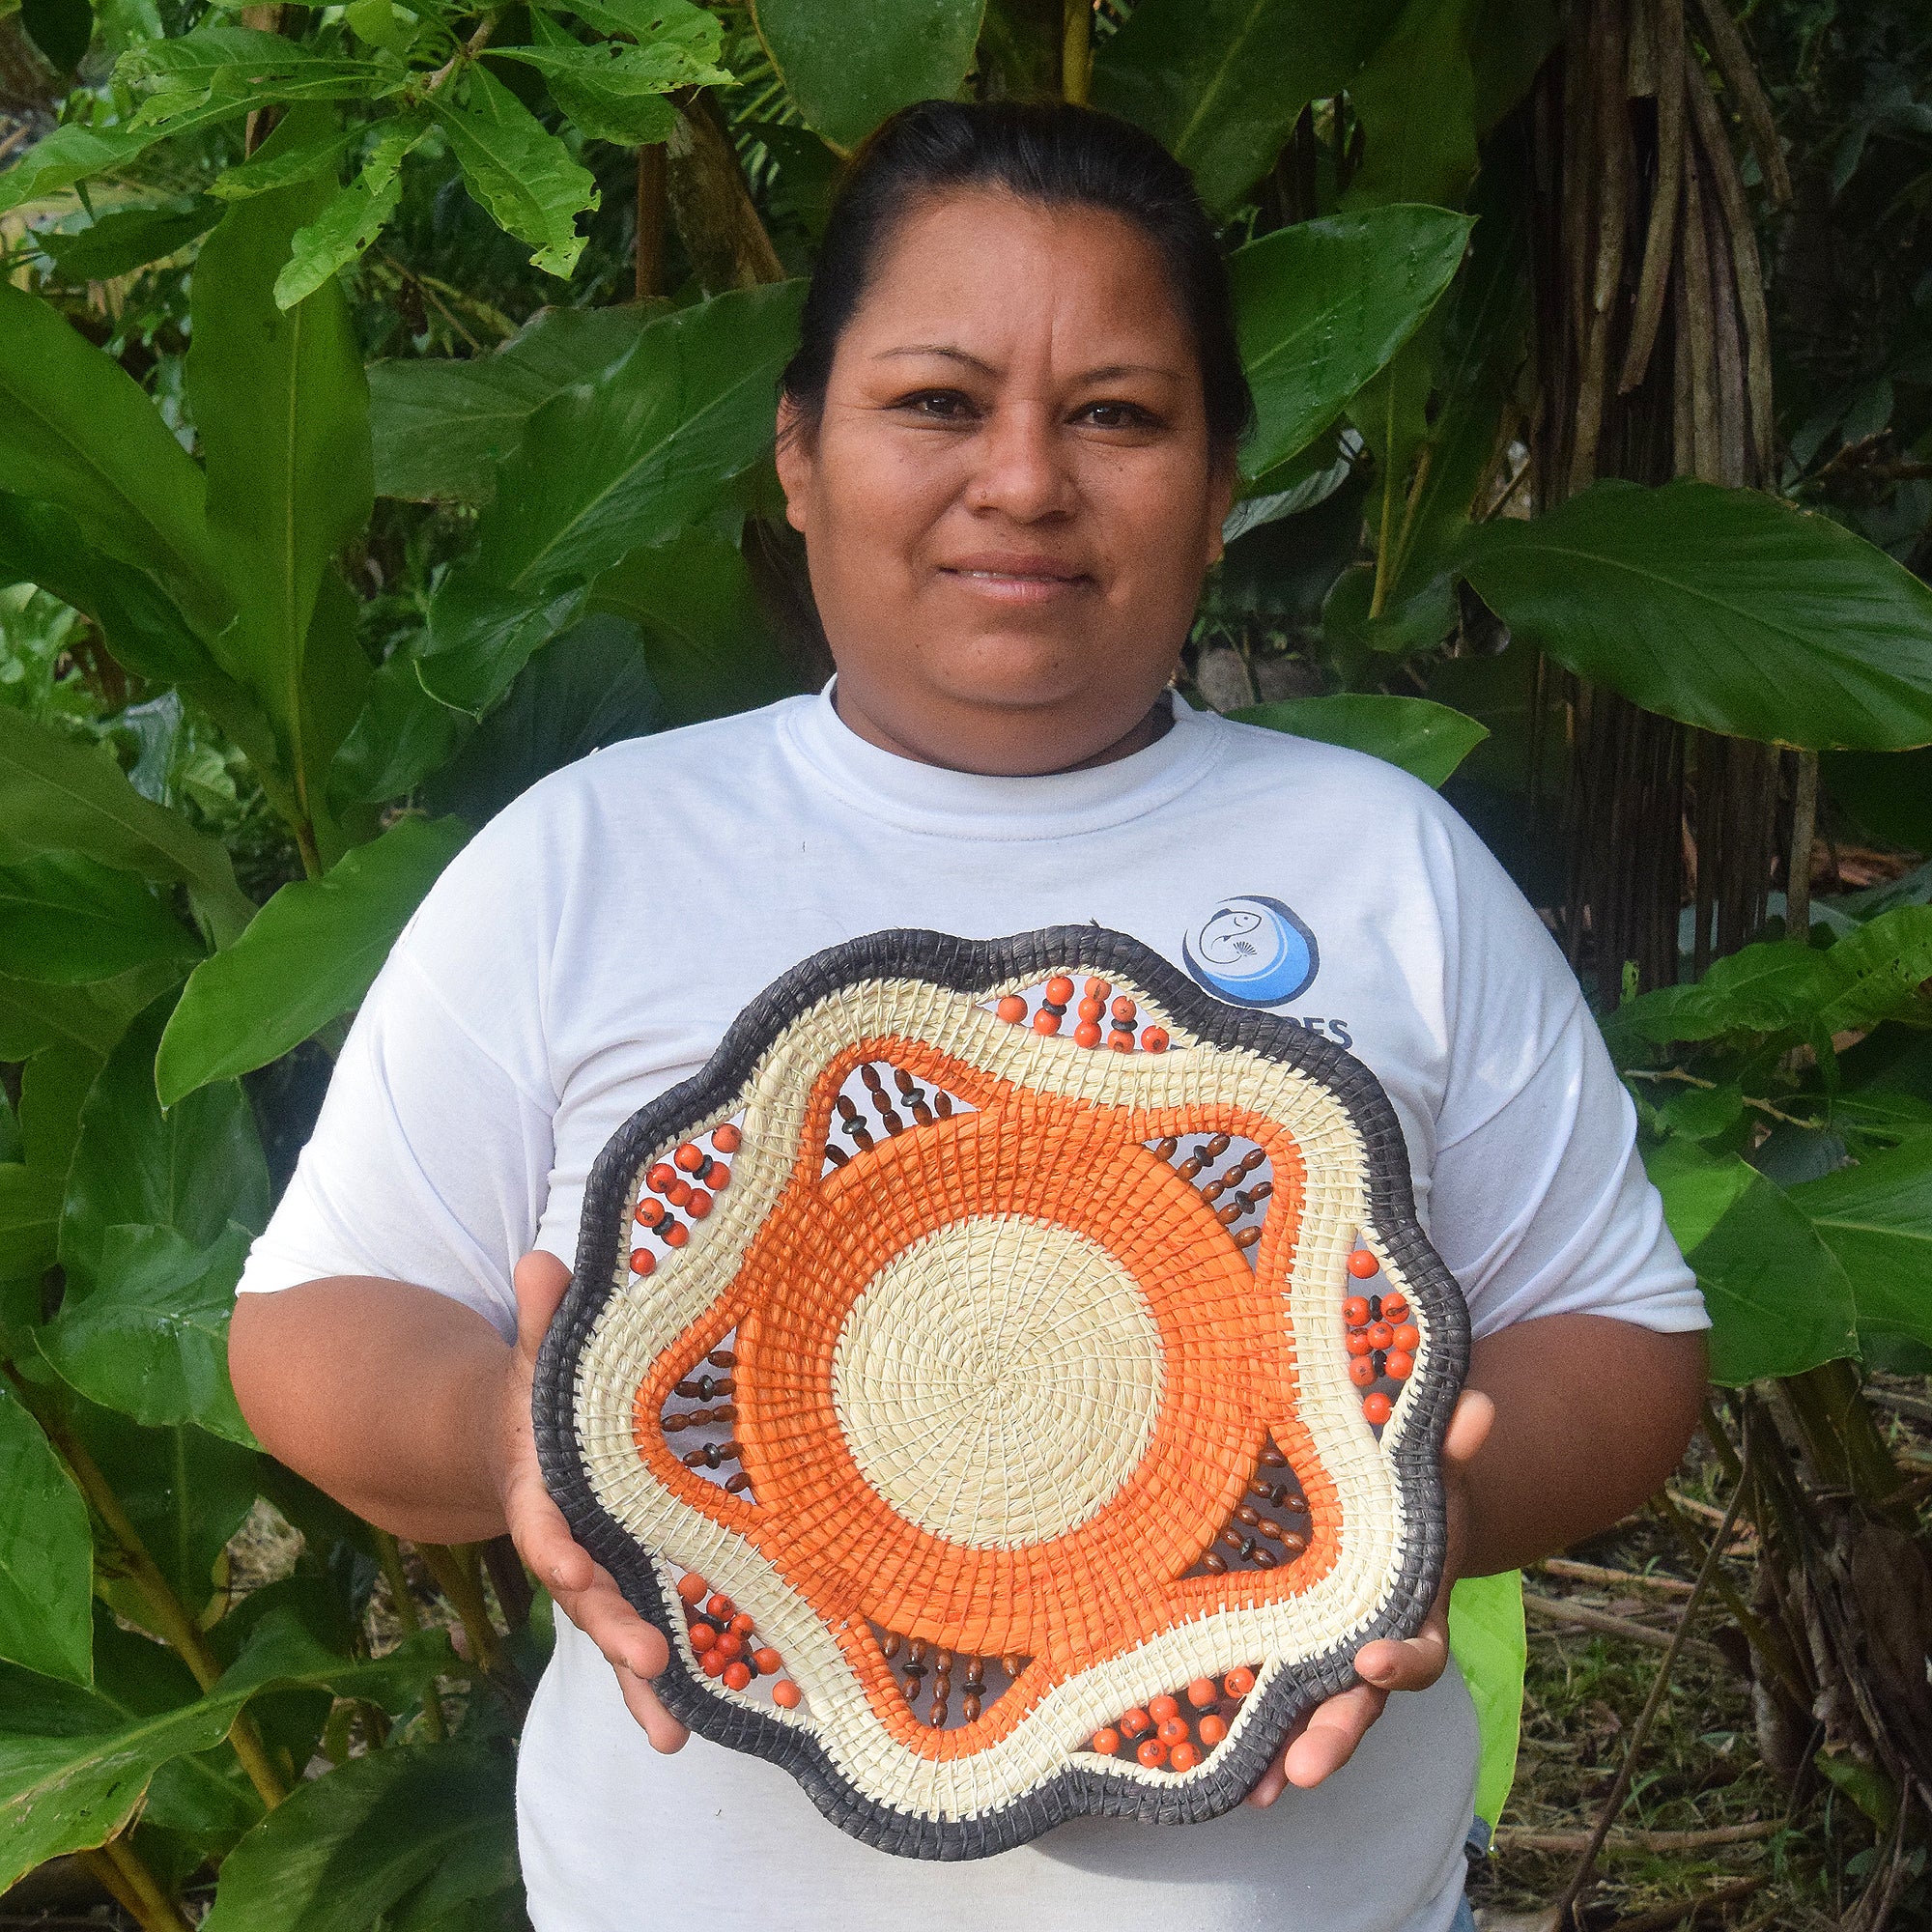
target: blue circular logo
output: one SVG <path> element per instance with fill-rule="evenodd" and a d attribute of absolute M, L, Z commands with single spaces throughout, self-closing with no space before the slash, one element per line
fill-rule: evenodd
<path fill-rule="evenodd" d="M 1190 975 L 1208 989 L 1236 1004 L 1261 1009 L 1293 1000 L 1308 987 L 1319 970 L 1319 951 L 1314 933 L 1287 905 L 1271 897 L 1243 895 L 1227 898 L 1183 942 L 1183 961 Z"/>

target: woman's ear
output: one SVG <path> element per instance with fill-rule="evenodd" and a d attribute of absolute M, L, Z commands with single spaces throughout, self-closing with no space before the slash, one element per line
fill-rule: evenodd
<path fill-rule="evenodd" d="M 1225 549 L 1222 531 L 1233 505 L 1237 485 L 1237 463 L 1234 451 L 1216 458 L 1208 488 L 1208 511 L 1211 519 L 1207 560 L 1209 567 L 1221 560 Z"/>
<path fill-rule="evenodd" d="M 786 499 L 786 518 L 791 526 L 804 534 L 807 522 L 807 504 L 812 470 L 810 428 L 804 413 L 789 394 L 781 395 L 777 413 L 775 462 L 778 477 Z"/>

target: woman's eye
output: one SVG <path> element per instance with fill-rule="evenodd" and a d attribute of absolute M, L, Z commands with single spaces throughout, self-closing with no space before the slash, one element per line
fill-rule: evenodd
<path fill-rule="evenodd" d="M 971 419 L 973 412 L 970 400 L 960 392 L 940 390 L 919 392 L 901 399 L 897 407 L 927 420 L 946 422 L 961 422 Z"/>
<path fill-rule="evenodd" d="M 1134 404 L 1117 401 L 1105 401 L 1087 405 L 1080 412 L 1081 416 L 1095 427 L 1106 429 L 1144 429 L 1156 426 L 1156 418 L 1149 412 Z"/>

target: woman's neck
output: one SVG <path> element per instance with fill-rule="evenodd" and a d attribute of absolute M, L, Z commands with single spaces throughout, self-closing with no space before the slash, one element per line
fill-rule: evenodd
<path fill-rule="evenodd" d="M 833 697 L 838 719 L 859 737 L 897 756 L 950 770 L 981 771 L 986 768 L 969 754 L 950 754 L 947 747 L 916 743 L 886 728 L 847 693 L 842 684 L 835 679 Z M 1087 755 L 1027 773 L 1032 777 L 1082 771 L 1104 766 L 1132 755 L 1157 742 L 1172 728 L 1174 720 L 1171 695 L 1164 690 L 1141 718 L 1119 738 Z"/>

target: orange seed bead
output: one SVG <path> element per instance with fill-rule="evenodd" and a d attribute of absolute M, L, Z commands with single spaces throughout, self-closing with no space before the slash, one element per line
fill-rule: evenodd
<path fill-rule="evenodd" d="M 1366 1298 L 1359 1295 L 1352 1295 L 1343 1299 L 1341 1311 L 1344 1321 L 1350 1327 L 1360 1326 L 1369 1321 L 1369 1306 Z"/>
<path fill-rule="evenodd" d="M 1188 1702 L 1198 1710 L 1204 1710 L 1213 1705 L 1218 1699 L 1218 1690 L 1212 1680 L 1205 1677 L 1192 1681 L 1187 1690 Z"/>
<path fill-rule="evenodd" d="M 748 1636 L 753 1633 L 754 1620 L 750 1613 L 740 1610 L 730 1618 L 728 1629 L 741 1636 Z"/>
<path fill-rule="evenodd" d="M 1061 1017 L 1043 1008 L 1034 1014 L 1032 1025 L 1033 1030 L 1039 1035 L 1048 1036 L 1058 1034 Z"/>
<path fill-rule="evenodd" d="M 1385 1357 L 1385 1373 L 1392 1380 L 1406 1380 L 1413 1374 L 1414 1362 L 1412 1354 L 1400 1349 L 1390 1350 Z"/>
<path fill-rule="evenodd" d="M 689 1200 L 685 1206 L 685 1210 L 693 1220 L 700 1220 L 708 1216 L 713 1205 L 711 1195 L 700 1189 L 694 1189 Z"/>
<path fill-rule="evenodd" d="M 1151 1698 L 1147 1707 L 1149 1716 L 1157 1723 L 1173 1719 L 1179 1715 L 1179 1702 L 1173 1695 L 1164 1693 Z"/>
<path fill-rule="evenodd" d="M 696 1173 L 706 1163 L 706 1155 L 694 1144 L 689 1142 L 678 1146 L 672 1157 L 675 1166 L 687 1173 Z"/>
<path fill-rule="evenodd" d="M 1373 1346 L 1366 1331 L 1361 1329 L 1350 1330 L 1345 1339 L 1345 1348 L 1350 1356 L 1365 1356 L 1372 1352 Z"/>
<path fill-rule="evenodd" d="M 1226 1721 L 1217 1714 L 1210 1713 L 1205 1715 L 1199 1719 L 1197 1729 L 1202 1743 L 1210 1747 L 1225 1739 L 1228 1729 Z"/>
<path fill-rule="evenodd" d="M 632 1272 L 641 1277 L 647 1276 L 653 1271 L 655 1264 L 655 1258 L 646 1250 L 640 1248 L 632 1250 L 629 1260 L 629 1266 Z"/>
<path fill-rule="evenodd" d="M 707 1677 L 718 1677 L 722 1674 L 728 1661 L 717 1645 L 713 1644 L 698 1654 L 700 1668 Z"/>
<path fill-rule="evenodd" d="M 663 1238 L 671 1248 L 680 1248 L 688 1242 L 690 1231 L 683 1223 L 671 1222 L 663 1231 Z"/>
<path fill-rule="evenodd" d="M 693 1624 L 688 1632 L 693 1651 L 700 1653 L 711 1648 L 718 1641 L 718 1633 L 710 1624 L 700 1622 Z"/>
<path fill-rule="evenodd" d="M 1366 1420 L 1374 1427 L 1380 1427 L 1387 1423 L 1392 1413 L 1392 1404 L 1387 1395 L 1378 1392 L 1365 1397 L 1363 1403 L 1363 1412 Z"/>
<path fill-rule="evenodd" d="M 1168 1758 L 1168 1747 L 1157 1740 L 1151 1738 L 1140 1744 L 1136 1751 L 1138 1762 L 1144 1767 L 1151 1769 L 1160 1768 Z"/>
<path fill-rule="evenodd" d="M 753 1660 L 760 1673 L 768 1676 L 775 1675 L 783 1667 L 781 1654 L 775 1649 L 768 1646 L 757 1649 L 753 1654 Z"/>
<path fill-rule="evenodd" d="M 1350 1273 L 1359 1279 L 1368 1279 L 1379 1272 L 1379 1264 L 1374 1254 L 1365 1247 L 1352 1251 L 1349 1256 L 1347 1265 Z"/>
<path fill-rule="evenodd" d="M 1366 1389 L 1373 1386 L 1378 1378 L 1372 1360 L 1366 1355 L 1359 1355 L 1350 1361 L 1348 1371 L 1350 1381 L 1357 1387 Z"/>
<path fill-rule="evenodd" d="M 1169 1044 L 1169 1036 L 1165 1029 L 1155 1026 L 1151 1026 L 1143 1030 L 1140 1038 L 1140 1044 L 1145 1051 L 1157 1053 L 1165 1051 Z"/>
<path fill-rule="evenodd" d="M 736 1612 L 735 1603 L 722 1592 L 711 1595 L 706 1606 L 707 1611 L 712 1618 L 723 1623 L 727 1623 Z"/>
<path fill-rule="evenodd" d="M 737 1125 L 726 1122 L 714 1130 L 711 1136 L 714 1146 L 719 1151 L 727 1155 L 735 1153 L 742 1145 L 742 1131 Z"/>
<path fill-rule="evenodd" d="M 1385 1321 L 1377 1321 L 1370 1325 L 1366 1332 L 1372 1350 L 1386 1350 L 1394 1345 L 1394 1329 Z"/>
<path fill-rule="evenodd" d="M 1173 1746 L 1169 1761 L 1171 1769 L 1178 1773 L 1183 1773 L 1192 1770 L 1201 1762 L 1201 1753 L 1191 1742 L 1181 1741 Z"/>
<path fill-rule="evenodd" d="M 1094 976 L 1087 980 L 1084 990 L 1087 997 L 1103 1002 L 1107 1000 L 1113 990 L 1110 983 L 1101 978 Z"/>
<path fill-rule="evenodd" d="M 1079 1018 L 1083 1020 L 1097 1021 L 1102 1017 L 1104 1009 L 1102 1002 L 1096 998 L 1089 997 L 1081 1000 L 1076 1010 Z"/>
<path fill-rule="evenodd" d="M 1226 1673 L 1223 1680 L 1225 1690 L 1229 1696 L 1238 1699 L 1244 1697 L 1254 1689 L 1255 1677 L 1253 1670 L 1246 1666 L 1236 1666 Z"/>
<path fill-rule="evenodd" d="M 1097 1023 L 1092 1020 L 1082 1020 L 1075 1028 L 1073 1036 L 1075 1042 L 1084 1048 L 1092 1048 L 1097 1046 L 1101 1037 L 1101 1029 Z"/>
<path fill-rule="evenodd" d="M 1121 1743 L 1120 1733 L 1109 1727 L 1104 1727 L 1093 1735 L 1089 1746 L 1094 1753 L 1110 1756 L 1118 1752 Z"/>
<path fill-rule="evenodd" d="M 1111 1014 L 1116 1021 L 1130 1022 L 1135 1018 L 1137 1009 L 1134 1001 L 1122 995 L 1112 1002 Z"/>
<path fill-rule="evenodd" d="M 1403 1323 L 1393 1329 L 1392 1347 L 1413 1354 L 1420 1346 L 1421 1336 L 1418 1328 L 1413 1323 Z"/>
<path fill-rule="evenodd" d="M 1053 1004 L 1064 1007 L 1072 1002 L 1074 991 L 1072 980 L 1065 976 L 1057 975 L 1048 980 L 1044 988 L 1044 998 Z"/>
<path fill-rule="evenodd" d="M 1151 1720 L 1147 1712 L 1137 1706 L 1126 1711 L 1119 1721 L 1119 1728 L 1128 1738 L 1134 1738 L 1151 1728 Z"/>
<path fill-rule="evenodd" d="M 801 1700 L 801 1692 L 795 1683 L 788 1679 L 780 1679 L 770 1687 L 773 1703 L 782 1709 L 792 1709 L 797 1707 Z"/>
<path fill-rule="evenodd" d="M 734 1660 L 726 1664 L 722 1673 L 722 1678 L 726 1687 L 735 1690 L 743 1690 L 749 1687 L 753 1674 L 749 1665 L 741 1660 Z"/>
<path fill-rule="evenodd" d="M 677 1594 L 688 1605 L 695 1605 L 709 1594 L 709 1585 L 705 1578 L 692 1571 L 686 1574 L 677 1584 Z"/>
<path fill-rule="evenodd" d="M 1188 1736 L 1188 1726 L 1184 1720 L 1177 1717 L 1162 1721 L 1157 1728 L 1156 1735 L 1159 1741 L 1172 1747 L 1184 1742 Z"/>
<path fill-rule="evenodd" d="M 1017 1023 L 1027 1018 L 1027 1001 L 1019 995 L 1009 994 L 1000 1000 L 996 1009 L 998 1017 L 1009 1023 Z"/>

